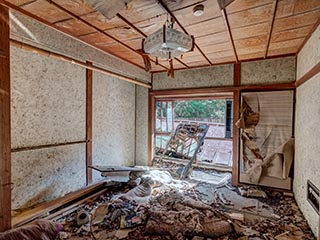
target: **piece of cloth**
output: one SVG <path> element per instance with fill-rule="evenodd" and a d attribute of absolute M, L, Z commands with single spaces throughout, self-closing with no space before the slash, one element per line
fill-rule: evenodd
<path fill-rule="evenodd" d="M 63 226 L 61 224 L 54 222 L 46 220 L 38 220 L 25 226 L 10 230 L 3 233 L 0 233 L 0 240 L 53 240 L 57 239 L 58 234 L 63 230 Z"/>

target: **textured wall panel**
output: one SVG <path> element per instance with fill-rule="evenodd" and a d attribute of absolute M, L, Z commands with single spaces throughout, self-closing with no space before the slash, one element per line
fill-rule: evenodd
<path fill-rule="evenodd" d="M 95 72 L 93 75 L 93 165 L 123 165 L 125 166 L 134 165 L 135 141 L 135 88 L 133 84 L 127 83 Z M 93 179 L 96 180 L 100 179 L 99 175 L 94 171 Z"/>
<path fill-rule="evenodd" d="M 143 166 L 148 164 L 148 89 L 138 86 L 136 88 L 136 165 L 141 165 Z"/>
<path fill-rule="evenodd" d="M 320 190 L 320 159 L 319 161 L 320 153 L 319 142 L 320 130 L 319 126 L 320 112 L 320 97 L 319 93 L 320 85 L 320 73 L 302 85 L 297 89 L 296 104 L 296 112 L 295 135 L 296 139 L 295 148 L 294 190 L 295 197 L 297 202 L 315 234 L 319 229 L 318 217 L 315 211 L 307 201 L 307 179 L 311 180 L 316 186 Z"/>
<path fill-rule="evenodd" d="M 12 47 L 11 50 L 11 88 L 12 96 L 11 100 L 12 128 L 12 148 L 67 142 L 74 141 L 85 140 L 85 70 L 75 65 L 49 58 L 30 52 Z"/>
<path fill-rule="evenodd" d="M 229 86 L 233 85 L 233 67 L 232 63 L 227 65 L 222 65 L 210 67 L 202 68 L 187 70 L 183 70 L 175 71 L 175 77 L 171 78 L 167 76 L 167 73 L 160 73 L 154 74 L 153 89 L 156 90 L 168 89 L 191 88 L 207 87 L 222 86 Z"/>
<path fill-rule="evenodd" d="M 85 186 L 85 144 L 76 144 L 78 145 L 73 145 L 50 148 L 12 153 L 12 180 L 13 184 L 12 199 L 13 209 L 30 206 L 45 201 L 49 201 Z"/>
<path fill-rule="evenodd" d="M 299 79 L 320 61 L 320 25 L 319 25 L 316 30 L 309 39 L 300 52 L 297 57 L 297 79 Z"/>
<path fill-rule="evenodd" d="M 47 27 L 44 25 L 36 21 L 15 12 L 12 12 L 10 16 L 10 30 L 11 38 L 31 44 L 49 50 L 71 56 L 79 59 L 83 61 L 87 60 L 100 65 L 111 70 L 135 77 L 142 80 L 150 81 L 150 74 L 138 67 L 128 63 L 118 58 L 111 56 L 111 55 L 91 47 L 83 43 Z"/>
<path fill-rule="evenodd" d="M 241 85 L 260 84 L 273 84 L 291 82 L 295 81 L 295 57 L 287 57 L 285 58 L 280 58 L 264 60 L 260 61 L 248 62 L 241 63 Z"/>

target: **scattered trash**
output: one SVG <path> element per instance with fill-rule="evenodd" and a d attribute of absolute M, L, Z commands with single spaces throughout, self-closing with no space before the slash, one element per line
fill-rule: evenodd
<path fill-rule="evenodd" d="M 78 227 L 79 226 L 81 226 L 87 224 L 89 221 L 89 214 L 88 212 L 84 210 L 80 210 L 77 214 L 76 219 Z"/>
<path fill-rule="evenodd" d="M 263 198 L 267 198 L 267 196 L 265 192 L 255 187 L 249 186 L 241 186 L 243 187 L 239 187 L 238 189 L 241 195 L 247 197 L 254 197 Z"/>
<path fill-rule="evenodd" d="M 196 181 L 192 179 L 179 180 L 174 178 L 169 171 L 149 169 L 146 174 L 137 176 L 131 179 L 141 179 L 133 189 L 131 184 L 123 184 L 116 187 L 105 194 L 89 201 L 81 206 L 76 211 L 58 219 L 63 224 L 64 232 L 60 234 L 59 239 L 78 240 L 82 239 L 107 240 L 132 239 L 143 240 L 160 240 L 177 239 L 208 240 L 212 239 L 227 240 L 281 240 L 286 239 L 293 240 L 298 239 L 315 240 L 309 227 L 293 198 L 282 193 L 246 186 L 239 188 L 227 187 L 227 184 L 215 184 Z M 81 213 L 86 213 L 86 217 L 90 215 L 92 220 L 79 226 L 78 223 Z"/>

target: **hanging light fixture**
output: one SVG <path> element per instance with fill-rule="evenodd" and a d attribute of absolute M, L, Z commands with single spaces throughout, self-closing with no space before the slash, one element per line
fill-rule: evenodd
<path fill-rule="evenodd" d="M 167 20 L 163 27 L 149 36 L 143 40 L 142 45 L 143 52 L 149 55 L 168 60 L 178 57 L 185 53 L 193 50 L 194 46 L 194 37 L 184 33 L 173 29 L 173 20 L 169 21 Z"/>

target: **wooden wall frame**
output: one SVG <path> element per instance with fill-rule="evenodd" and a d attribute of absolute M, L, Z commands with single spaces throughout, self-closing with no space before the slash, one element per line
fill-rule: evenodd
<path fill-rule="evenodd" d="M 86 69 L 86 184 L 88 185 L 92 183 L 92 168 L 88 167 L 92 165 L 92 126 L 93 120 L 92 122 L 93 108 L 93 71 L 90 69 Z M 92 62 L 87 62 L 87 66 L 92 66 Z"/>
<path fill-rule="evenodd" d="M 153 157 L 153 150 L 154 140 L 153 140 L 155 131 L 154 124 L 155 106 L 155 102 L 156 98 L 163 97 L 167 99 L 171 99 L 178 96 L 189 96 L 196 95 L 196 99 L 202 96 L 208 97 L 218 93 L 220 94 L 225 93 L 233 93 L 233 156 L 232 179 L 232 184 L 236 187 L 239 183 L 239 153 L 240 149 L 239 140 L 239 129 L 235 127 L 235 122 L 239 119 L 240 105 L 240 96 L 242 91 L 253 91 L 288 90 L 294 90 L 296 86 L 295 82 L 289 83 L 272 84 L 262 85 L 241 85 L 241 62 L 234 64 L 233 86 L 217 87 L 191 88 L 183 89 L 156 90 L 154 91 L 149 89 L 149 105 L 148 132 L 148 164 L 151 165 Z"/>
<path fill-rule="evenodd" d="M 0 5 L 0 37 L 0 50 L 1 54 L 0 59 L 0 232 L 7 230 L 11 228 L 11 137 L 10 108 L 10 52 L 9 29 L 9 10 L 7 7 Z"/>

